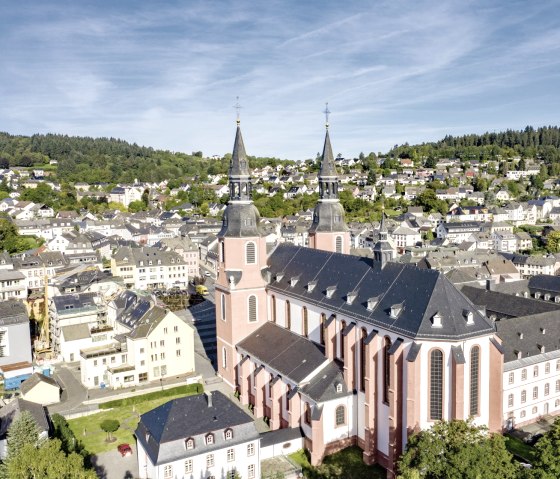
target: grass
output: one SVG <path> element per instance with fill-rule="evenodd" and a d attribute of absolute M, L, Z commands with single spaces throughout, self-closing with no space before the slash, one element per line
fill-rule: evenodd
<path fill-rule="evenodd" d="M 534 451 L 533 447 L 525 443 L 520 439 L 510 435 L 506 435 L 505 438 L 506 443 L 506 447 L 509 452 L 522 458 L 526 461 L 530 463 L 533 461 L 534 455 Z"/>
<path fill-rule="evenodd" d="M 370 466 L 363 463 L 362 454 L 362 450 L 355 446 L 352 446 L 332 455 L 326 457 L 323 462 L 326 469 L 329 466 L 339 467 L 343 472 L 341 477 L 356 479 L 386 479 L 386 471 L 378 465 Z M 327 475 L 321 473 L 321 468 L 317 468 L 310 465 L 307 451 L 301 450 L 289 455 L 292 460 L 302 467 L 305 477 L 312 479 L 329 479 L 333 476 L 327 473 Z"/>
<path fill-rule="evenodd" d="M 137 404 L 130 405 L 123 405 L 88 416 L 69 420 L 68 423 L 76 437 L 82 444 L 85 450 L 91 455 L 109 451 L 115 449 L 117 445 L 122 443 L 135 444 L 133 433 L 137 426 L 140 415 L 153 409 L 173 399 L 197 393 L 194 391 L 187 394 L 180 392 L 173 395 L 149 399 L 145 399 Z M 117 419 L 120 423 L 120 427 L 113 435 L 116 440 L 110 443 L 106 443 L 106 433 L 100 429 L 100 423 L 107 419 Z M 183 388 L 175 388 L 170 391 Z"/>
<path fill-rule="evenodd" d="M 156 391 L 142 395 L 127 397 L 129 398 L 119 399 L 99 404 L 99 409 L 109 409 L 124 406 L 130 406 L 159 398 L 183 396 L 197 394 L 203 392 L 202 384 L 197 383 L 196 384 L 186 385 L 182 385 L 177 387 L 159 391 Z"/>

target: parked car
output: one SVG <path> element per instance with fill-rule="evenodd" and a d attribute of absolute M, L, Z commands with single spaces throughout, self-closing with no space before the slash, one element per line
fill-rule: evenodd
<path fill-rule="evenodd" d="M 128 444 L 119 444 L 117 448 L 122 457 L 129 456 L 131 456 L 133 452 L 131 446 Z"/>
<path fill-rule="evenodd" d="M 209 277 L 210 275 L 211 277 L 211 273 L 209 271 L 205 271 L 204 275 Z"/>

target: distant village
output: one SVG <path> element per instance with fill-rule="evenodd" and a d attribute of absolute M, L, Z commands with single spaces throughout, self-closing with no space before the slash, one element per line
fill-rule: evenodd
<path fill-rule="evenodd" d="M 204 381 L 195 365 L 196 343 L 215 369 L 219 362 L 213 295 L 202 294 L 197 285 L 212 287 L 221 263 L 219 234 L 233 183 L 227 175 L 210 175 L 203 185 L 196 177 L 170 189 L 166 180 L 158 184 L 139 182 L 118 185 L 75 183 L 76 199 L 120 205 L 97 214 L 86 209 L 56 211 L 48 205 L 21 200 L 22 192 L 45 183 L 55 192 L 61 189 L 52 172 L 57 162 L 52 159 L 50 169 L 14 167 L 0 171 L 0 181 L 10 187 L 9 196 L 0 201 L 0 214 L 15 226 L 20 236 L 35 237 L 41 246 L 12 254 L 0 251 L 0 372 L 6 392 L 17 392 L 18 409 L 41 415 L 32 403 L 64 411 L 60 384 L 53 379 L 60 365 L 76 365 L 76 379 L 87 391 L 117 392 L 137 387 L 163 386 L 165 380 Z M 520 158 L 508 159 L 511 170 L 489 162 L 438 159 L 432 168 L 416 165 L 410 158 L 397 159 L 398 167 L 384 168 L 384 157 L 377 158 L 378 172 L 373 176 L 361 167 L 361 160 L 333 158 L 338 172 L 338 189 L 366 202 L 383 205 L 382 221 L 348 222 L 350 255 L 374 259 L 374 248 L 385 231 L 393 262 L 441 273 L 476 306 L 490 300 L 479 297 L 485 292 L 500 293 L 503 304 L 513 297 L 537 300 L 543 305 L 560 304 L 560 282 L 548 280 L 559 272 L 560 196 L 553 195 L 560 187 L 559 178 L 548 178 L 543 185 L 549 196 L 531 197 L 531 178 L 542 171 L 537 161 L 524 160 L 519 170 Z M 287 200 L 322 193 L 320 172 L 310 171 L 309 165 L 302 163 L 263 167 L 250 171 L 252 192 L 271 197 L 280 194 Z M 259 219 L 267 251 L 284 244 L 309 248 L 315 211 L 311 208 L 283 217 Z M 213 199 L 202 213 L 199 203 L 179 202 L 166 210 L 165 205 L 197 185 L 211 192 Z M 418 200 L 430 189 L 435 199 L 446 202 L 447 211 L 430 208 Z M 485 314 L 494 321 L 509 315 L 502 307 L 486 305 Z M 510 415 L 518 424 L 541 416 L 535 408 L 522 416 Z M 216 393 L 205 398 L 205 408 L 221 404 L 226 399 Z M 145 211 L 129 212 L 130 204 L 148 199 Z M 303 446 L 302 438 L 297 435 L 274 440 Z M 259 477 L 257 465 L 245 477 Z M 484 192 L 475 187 L 480 179 L 485 182 Z M 228 420 L 220 415 L 227 432 Z M 251 429 L 251 440 L 260 436 Z M 150 426 L 148 419 L 138 427 Z M 508 186 L 514 181 L 518 191 Z"/>

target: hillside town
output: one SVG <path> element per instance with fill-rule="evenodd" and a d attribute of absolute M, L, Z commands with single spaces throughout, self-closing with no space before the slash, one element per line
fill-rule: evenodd
<path fill-rule="evenodd" d="M 549 177 L 540 188 L 533 188 L 542 170 L 537 159 L 503 158 L 495 163 L 444 157 L 428 168 L 426 159 L 375 157 L 375 169 L 365 168 L 366 158 L 347 159 L 333 154 L 328 124 L 323 149 L 316 161 L 250 168 L 239 123 L 227 174 L 210 175 L 203 181 L 191 178 L 172 188 L 169 181 L 110 185 L 79 183 L 71 184 L 80 205 L 85 198 L 107 206 L 100 212 L 84 207 L 61 209 L 24 199 L 32 190 L 60 191 L 54 162 L 49 169 L 14 167 L 0 171 L 0 180 L 7 194 L 0 202 L 6 250 L 0 253 L 0 372 L 4 386 L 4 405 L 0 410 L 0 456 L 7 457 L 6 433 L 18 414 L 27 410 L 52 435 L 49 414 L 60 414 L 70 421 L 102 413 L 104 402 L 170 389 L 179 385 L 202 385 L 205 394 L 178 397 L 138 416 L 132 447 L 133 477 L 151 478 L 196 477 L 263 477 L 298 477 L 302 469 L 285 457 L 306 448 L 311 466 L 319 466 L 329 455 L 356 445 L 366 465 L 378 464 L 392 479 L 411 433 L 430 428 L 434 421 L 469 419 L 493 432 L 510 432 L 528 440 L 551 425 L 560 408 L 560 352 L 558 341 L 560 314 L 560 197 L 555 195 L 560 180 Z M 252 200 L 255 195 L 303 204 L 311 198 L 311 207 L 278 217 L 262 217 Z M 206 190 L 211 201 L 197 204 L 181 201 L 192 188 Z M 343 201 L 357 201 L 368 215 L 349 220 Z M 24 237 L 33 243 L 30 249 L 12 247 Z"/>

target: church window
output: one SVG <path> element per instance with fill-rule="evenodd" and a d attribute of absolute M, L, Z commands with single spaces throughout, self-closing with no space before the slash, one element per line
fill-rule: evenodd
<path fill-rule="evenodd" d="M 389 403 L 389 391 L 391 375 L 390 374 L 391 370 L 390 365 L 390 357 L 389 352 L 391 345 L 391 341 L 387 336 L 384 341 L 383 355 L 384 359 L 384 363 L 383 365 L 384 369 L 384 373 L 383 380 L 384 378 L 383 393 L 383 402 L 387 404 Z"/>
<path fill-rule="evenodd" d="M 336 422 L 336 426 L 340 426 L 345 424 L 345 408 L 342 404 L 336 408 L 335 418 Z"/>
<path fill-rule="evenodd" d="M 222 368 L 227 370 L 227 351 L 225 347 L 223 347 L 222 350 Z"/>
<path fill-rule="evenodd" d="M 309 337 L 308 336 L 308 311 L 305 305 L 302 309 L 302 333 L 305 338 Z"/>
<path fill-rule="evenodd" d="M 341 236 L 337 236 L 336 239 L 336 252 L 338 253 L 342 253 L 342 238 Z"/>
<path fill-rule="evenodd" d="M 286 329 L 290 330 L 291 328 L 291 306 L 289 301 L 286 301 L 285 308 L 285 325 Z"/>
<path fill-rule="evenodd" d="M 305 404 L 305 408 L 304 419 L 306 424 L 311 425 L 311 408 L 309 403 L 307 401 Z"/>
<path fill-rule="evenodd" d="M 344 360 L 345 356 L 344 339 L 343 333 L 346 327 L 346 322 L 342 320 L 340 328 L 339 343 L 340 341 L 339 348 L 340 353 L 339 355 L 340 359 Z"/>
<path fill-rule="evenodd" d="M 248 314 L 249 322 L 256 322 L 257 320 L 257 299 L 255 295 L 251 295 L 248 299 Z"/>
<path fill-rule="evenodd" d="M 220 303 L 221 307 L 221 318 L 224 322 L 226 319 L 226 301 L 225 294 L 221 294 L 221 299 Z"/>
<path fill-rule="evenodd" d="M 321 345 L 325 345 L 325 334 L 326 324 L 325 326 L 326 320 L 326 316 L 323 312 L 320 317 L 320 341 Z"/>
<path fill-rule="evenodd" d="M 365 385 L 366 363 L 367 359 L 366 356 L 366 343 L 365 343 L 367 336 L 367 330 L 363 327 L 361 331 L 360 352 L 360 391 L 365 392 Z"/>
<path fill-rule="evenodd" d="M 291 385 L 288 384 L 287 386 L 286 399 L 286 411 L 289 411 L 290 409 L 290 399 L 289 399 L 291 392 Z"/>
<path fill-rule="evenodd" d="M 224 241 L 221 241 L 220 244 L 220 253 L 221 259 L 220 257 L 221 262 L 224 262 L 225 260 L 225 245 Z M 225 215 L 224 217 L 226 217 Z"/>
<path fill-rule="evenodd" d="M 474 346 L 471 350 L 470 373 L 470 415 L 475 416 L 479 414 L 479 373 L 480 353 L 480 349 L 478 346 Z"/>
<path fill-rule="evenodd" d="M 277 322 L 276 313 L 276 299 L 274 295 L 272 295 L 271 300 L 272 318 L 272 322 L 275 323 Z"/>
<path fill-rule="evenodd" d="M 441 350 L 436 349 L 431 351 L 430 356 L 430 389 L 429 393 L 430 415 L 431 420 L 442 420 L 443 404 L 443 354 Z"/>
<path fill-rule="evenodd" d="M 256 262 L 256 246 L 254 242 L 248 242 L 246 245 L 246 264 L 255 264 Z"/>

